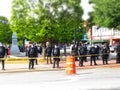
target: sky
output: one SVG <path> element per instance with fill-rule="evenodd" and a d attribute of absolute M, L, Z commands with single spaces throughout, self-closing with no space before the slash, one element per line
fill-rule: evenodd
<path fill-rule="evenodd" d="M 8 18 L 9 20 L 11 15 L 11 13 L 10 15 L 11 11 L 11 4 L 12 0 L 0 0 L 0 16 L 4 16 Z M 84 14 L 82 18 L 84 19 L 82 20 L 85 20 L 89 18 L 88 13 L 88 12 L 93 10 L 91 5 L 88 4 L 88 1 L 90 0 L 82 0 L 81 5 L 84 9 Z"/>
<path fill-rule="evenodd" d="M 84 15 L 82 16 L 83 20 L 87 20 L 89 18 L 88 13 L 89 12 L 93 11 L 92 5 L 88 4 L 89 0 L 81 0 L 81 6 L 83 7 L 84 11 Z"/>
<path fill-rule="evenodd" d="M 8 18 L 10 18 L 11 8 L 11 1 L 13 0 L 0 0 L 0 16 L 4 16 Z"/>

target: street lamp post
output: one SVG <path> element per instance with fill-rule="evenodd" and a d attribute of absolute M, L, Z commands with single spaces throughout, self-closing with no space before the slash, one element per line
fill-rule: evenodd
<path fill-rule="evenodd" d="M 76 29 L 74 29 L 74 44 L 76 44 Z"/>
<path fill-rule="evenodd" d="M 74 31 L 74 44 L 76 44 L 76 33 L 81 31 L 80 30 L 81 27 L 78 27 L 80 28 L 76 30 L 75 28 Z"/>
<path fill-rule="evenodd" d="M 92 29 L 90 29 L 90 37 L 91 43 L 89 44 L 92 44 Z"/>

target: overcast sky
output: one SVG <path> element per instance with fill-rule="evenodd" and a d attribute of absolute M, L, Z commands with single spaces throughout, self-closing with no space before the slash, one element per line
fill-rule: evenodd
<path fill-rule="evenodd" d="M 0 0 L 0 15 L 3 16 L 10 18 L 11 8 L 11 1 L 13 0 Z"/>
<path fill-rule="evenodd" d="M 11 8 L 11 1 L 13 0 L 0 0 L 0 16 L 4 16 L 10 18 Z M 86 14 L 90 11 L 92 11 L 92 9 L 90 5 L 88 4 L 88 0 L 82 0 L 82 3 L 81 3 L 84 9 L 84 16 L 82 18 L 85 20 L 89 18 L 88 14 Z"/>

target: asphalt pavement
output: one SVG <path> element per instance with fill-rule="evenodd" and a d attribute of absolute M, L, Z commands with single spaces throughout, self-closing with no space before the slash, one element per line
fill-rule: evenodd
<path fill-rule="evenodd" d="M 28 62 L 27 57 L 21 57 L 11 56 L 9 57 L 13 59 L 8 60 L 4 61 L 6 62 L 5 66 L 5 70 L 1 70 L 0 68 L 0 84 L 2 89 L 7 90 L 9 89 L 16 90 L 16 88 L 19 90 L 25 89 L 34 90 L 32 89 L 47 90 L 119 90 L 120 86 L 119 83 L 120 77 L 119 79 L 120 71 L 119 73 L 120 68 L 120 64 L 116 64 L 116 60 L 114 59 L 109 60 L 107 65 L 103 65 L 102 62 L 101 58 L 98 58 L 100 59 L 96 61 L 97 63 L 97 65 L 90 66 L 90 64 L 89 57 L 87 62 L 84 62 L 84 66 L 83 67 L 79 67 L 79 61 L 77 61 L 75 62 L 76 68 L 75 66 L 76 74 L 72 75 L 67 75 L 65 71 L 66 67 L 66 62 L 65 58 L 67 57 L 62 57 L 62 59 L 60 62 L 59 68 L 53 68 L 53 64 L 46 64 L 46 60 L 42 57 L 39 57 L 38 60 L 38 65 L 35 65 L 35 69 L 28 70 Z M 1 69 L 1 64 L 0 67 Z"/>
<path fill-rule="evenodd" d="M 64 71 L 53 71 L 39 72 L 35 72 L 17 73 L 4 73 L 0 74 L 0 89 L 7 90 L 41 90 L 120 90 L 120 68 L 99 68 L 95 69 L 89 69 L 77 70 L 77 73 L 74 75 L 66 75 Z"/>

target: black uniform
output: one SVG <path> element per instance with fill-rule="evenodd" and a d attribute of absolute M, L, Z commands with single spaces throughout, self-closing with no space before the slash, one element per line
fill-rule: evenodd
<path fill-rule="evenodd" d="M 79 66 L 83 66 L 83 61 L 86 59 L 85 54 L 85 47 L 83 46 L 79 46 L 78 50 L 79 60 Z"/>
<path fill-rule="evenodd" d="M 4 58 L 6 53 L 5 47 L 4 46 L 0 46 L 0 58 Z M 5 60 L 4 59 L 0 59 L 0 60 L 2 63 L 2 70 L 5 70 L 5 66 L 4 68 L 5 64 Z"/>
<path fill-rule="evenodd" d="M 53 49 L 53 54 L 54 58 L 52 59 L 54 59 L 53 68 L 55 68 L 55 63 L 57 63 L 57 68 L 59 68 L 59 64 L 60 58 L 59 59 L 60 53 L 60 49 L 57 47 Z"/>
<path fill-rule="evenodd" d="M 117 54 L 116 57 L 116 63 L 120 63 L 120 43 L 118 43 L 116 49 Z"/>
<path fill-rule="evenodd" d="M 42 46 L 37 46 L 38 54 L 42 55 L 42 50 L 43 52 L 42 47 Z"/>
<path fill-rule="evenodd" d="M 78 46 L 77 45 L 73 45 L 72 47 L 72 51 L 71 55 L 74 56 L 75 56 L 75 61 L 77 61 L 78 51 Z"/>
<path fill-rule="evenodd" d="M 96 55 L 97 53 L 96 57 L 97 61 L 99 58 L 99 54 L 100 48 L 97 44 L 96 49 Z"/>
<path fill-rule="evenodd" d="M 66 45 L 63 46 L 64 50 L 64 56 L 66 56 Z"/>
<path fill-rule="evenodd" d="M 36 59 L 35 60 L 35 64 L 38 65 L 37 56 L 38 58 L 38 49 L 36 45 L 34 46 L 35 48 L 35 55 Z"/>
<path fill-rule="evenodd" d="M 85 52 L 84 56 L 85 54 L 84 59 L 85 57 L 84 61 L 87 62 L 87 52 L 88 52 L 86 44 L 84 46 L 84 54 Z"/>
<path fill-rule="evenodd" d="M 51 65 L 52 63 L 51 57 L 52 51 L 52 49 L 49 45 L 48 48 L 47 46 L 45 50 L 45 54 L 47 57 L 47 64 L 49 64 L 48 60 L 49 61 L 50 60 Z"/>
<path fill-rule="evenodd" d="M 96 60 L 96 50 L 94 46 L 93 45 L 90 49 L 91 59 L 90 60 L 90 64 L 92 67 L 92 61 L 94 61 L 94 65 L 97 65 Z"/>
<path fill-rule="evenodd" d="M 109 52 L 107 47 L 103 47 L 102 50 L 102 56 L 103 64 L 108 64 L 108 62 Z"/>
<path fill-rule="evenodd" d="M 35 46 L 30 46 L 29 48 L 28 55 L 29 59 L 30 57 L 29 62 L 29 69 L 34 69 L 34 61 L 36 57 L 36 51 L 37 53 L 36 48 Z"/>

